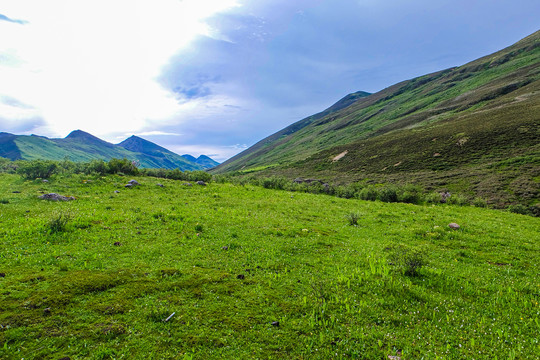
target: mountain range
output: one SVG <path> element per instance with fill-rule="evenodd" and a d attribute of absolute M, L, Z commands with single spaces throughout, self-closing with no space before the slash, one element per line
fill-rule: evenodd
<path fill-rule="evenodd" d="M 126 158 L 130 160 L 138 161 L 141 167 L 150 168 L 160 168 L 173 169 L 178 168 L 183 171 L 204 170 L 220 164 L 207 156 L 202 155 L 198 158 L 188 155 L 180 156 L 156 144 L 136 136 L 132 136 L 118 144 L 109 143 L 81 130 L 75 130 L 66 137 L 59 139 L 50 139 L 46 137 L 34 135 L 16 135 L 4 132 L 0 132 L 0 157 L 16 160 L 32 160 L 36 159 L 59 160 L 68 159 L 74 161 L 88 161 L 96 159 L 109 160 L 113 158 Z"/>
<path fill-rule="evenodd" d="M 455 190 L 486 198 L 493 204 L 506 204 L 518 201 L 533 204 L 539 201 L 540 157 L 540 30 L 507 48 L 463 65 L 404 81 L 372 94 L 361 92 L 348 95 L 321 113 L 305 118 L 266 138 L 215 168 L 211 172 L 256 176 L 317 177 L 333 183 L 348 183 L 357 181 L 402 183 L 406 182 L 417 183 L 434 190 Z"/>

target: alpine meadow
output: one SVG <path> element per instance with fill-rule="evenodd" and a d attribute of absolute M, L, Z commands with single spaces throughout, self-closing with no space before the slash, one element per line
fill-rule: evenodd
<path fill-rule="evenodd" d="M 293 123 L 220 164 L 207 156 L 179 155 L 136 135 L 114 145 L 78 129 L 62 139 L 0 133 L 0 359 L 372 359 L 399 360 L 426 359 L 536 359 L 540 358 L 540 37 L 538 31 L 507 48 L 463 65 L 404 81 L 372 94 L 362 91 L 351 93 L 326 110 Z"/>

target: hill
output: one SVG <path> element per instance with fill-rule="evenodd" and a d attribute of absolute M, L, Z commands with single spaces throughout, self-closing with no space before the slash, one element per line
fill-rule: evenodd
<path fill-rule="evenodd" d="M 75 130 L 63 139 L 50 139 L 45 137 L 33 135 L 29 136 L 0 133 L 0 156 L 13 160 L 32 160 L 36 159 L 61 160 L 68 158 L 73 161 L 89 161 L 95 159 L 109 160 L 113 158 L 125 158 L 139 162 L 141 167 L 148 168 L 160 168 L 173 169 L 178 168 L 183 171 L 188 170 L 204 170 L 204 166 L 191 161 L 160 146 L 137 136 L 133 136 L 116 145 L 109 143 L 81 130 Z"/>
<path fill-rule="evenodd" d="M 374 182 L 416 182 L 430 189 L 444 189 L 466 191 L 472 196 L 483 196 L 496 205 L 518 202 L 538 203 L 539 189 L 538 179 L 540 163 L 540 31 L 503 50 L 461 66 L 441 71 L 398 83 L 374 94 L 357 98 L 345 106 L 332 107 L 319 114 L 302 120 L 272 135 L 215 168 L 212 173 L 249 173 L 257 175 L 284 175 L 290 178 L 301 177 L 316 177 L 339 183 L 364 180 Z"/>

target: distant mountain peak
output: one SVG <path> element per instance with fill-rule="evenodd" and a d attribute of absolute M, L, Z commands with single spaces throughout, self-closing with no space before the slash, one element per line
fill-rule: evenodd
<path fill-rule="evenodd" d="M 66 136 L 66 139 L 71 138 L 75 138 L 90 137 L 94 137 L 94 138 L 96 137 L 84 131 L 80 130 L 75 130 Z"/>
<path fill-rule="evenodd" d="M 186 154 L 182 155 L 182 157 L 189 161 L 193 162 L 201 166 L 205 169 L 209 169 L 217 166 L 219 163 L 211 158 L 205 155 L 200 155 L 197 159 L 193 156 L 188 154 Z"/>

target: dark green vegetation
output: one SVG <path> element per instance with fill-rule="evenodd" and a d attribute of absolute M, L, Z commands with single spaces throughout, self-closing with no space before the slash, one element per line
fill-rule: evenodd
<path fill-rule="evenodd" d="M 116 145 L 106 142 L 92 135 L 82 131 L 78 130 L 71 132 L 65 139 L 50 139 L 36 135 L 29 136 L 0 133 L 0 156 L 13 160 L 60 160 L 67 159 L 78 162 L 87 162 L 93 160 L 103 160 L 107 161 L 113 158 L 126 158 L 132 161 L 136 161 L 142 168 L 159 168 L 187 170 L 202 170 L 216 165 L 206 157 L 201 157 L 192 161 L 153 143 L 136 136 L 131 137 Z"/>
<path fill-rule="evenodd" d="M 372 95 L 357 98 L 343 107 L 333 107 L 322 113 L 296 123 L 262 141 L 214 169 L 214 173 L 232 173 L 242 176 L 248 173 L 260 177 L 274 175 L 285 176 L 291 180 L 297 177 L 319 178 L 331 184 L 343 184 L 362 180 L 371 183 L 413 183 L 421 185 L 428 190 L 460 192 L 471 198 L 480 197 L 486 199 L 491 206 L 504 207 L 510 205 L 533 206 L 540 202 L 540 31 L 503 50 L 464 65 L 399 83 Z"/>
<path fill-rule="evenodd" d="M 246 185 L 217 184 L 186 186 L 180 181 L 135 176 L 140 185 L 129 189 L 123 187 L 131 177 L 112 175 L 55 174 L 48 181 L 26 180 L 15 174 L 0 174 L 0 358 L 5 359 L 57 359 L 68 356 L 72 359 L 238 359 L 261 358 L 304 359 L 388 359 L 389 355 L 407 359 L 537 359 L 539 352 L 539 302 L 540 219 L 488 209 L 442 205 L 424 206 L 354 200 L 297 192 L 279 191 Z M 52 192 L 77 198 L 69 202 L 50 202 L 38 199 L 38 195 Z M 457 231 L 447 226 L 454 221 L 461 226 Z"/>
<path fill-rule="evenodd" d="M 156 169 L 138 168 L 133 162 L 126 159 L 112 159 L 107 162 L 100 160 L 93 160 L 89 162 L 76 162 L 65 160 L 60 162 L 49 160 L 34 160 L 30 161 L 24 160 L 11 161 L 4 158 L 0 158 L 0 173 L 13 174 L 18 174 L 26 180 L 33 180 L 38 179 L 45 181 L 54 175 L 63 175 L 76 174 L 98 176 L 112 174 L 124 176 L 125 175 L 137 175 L 176 180 L 197 181 L 210 181 L 213 177 L 206 172 L 201 170 L 189 171 L 181 171 L 177 169 Z"/>

